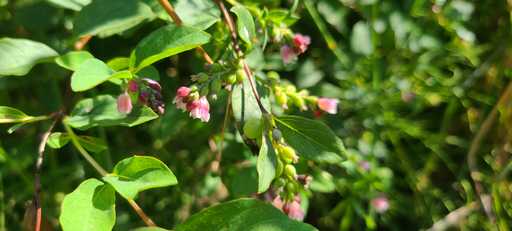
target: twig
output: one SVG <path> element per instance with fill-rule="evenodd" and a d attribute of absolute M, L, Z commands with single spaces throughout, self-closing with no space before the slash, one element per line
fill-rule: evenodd
<path fill-rule="evenodd" d="M 233 47 L 238 58 L 243 67 L 245 73 L 250 83 L 251 89 L 256 100 L 258 104 L 260 111 L 264 114 L 268 114 L 262 103 L 259 95 L 256 89 L 254 79 L 251 71 L 249 67 L 245 61 L 243 57 L 243 53 L 240 48 L 236 31 L 234 22 L 231 16 L 227 10 L 222 0 L 216 0 L 217 5 L 219 6 L 230 31 L 232 42 Z"/>
<path fill-rule="evenodd" d="M 159 0 L 160 5 L 162 6 L 177 26 L 182 26 L 183 22 L 179 16 L 176 12 L 173 7 L 169 2 L 168 0 Z M 195 49 L 203 56 L 203 57 L 208 64 L 212 64 L 214 63 L 213 61 L 207 52 L 200 46 Z"/>
<path fill-rule="evenodd" d="M 86 159 L 88 163 L 92 165 L 95 170 L 103 177 L 107 175 L 109 173 L 102 167 L 94 159 L 82 146 L 79 142 L 77 137 L 69 126 L 69 124 L 68 126 L 64 120 L 63 124 L 66 131 L 69 135 L 72 143 L 82 156 Z M 156 225 L 149 216 L 148 217 L 136 202 L 132 200 L 127 200 L 130 205 L 133 209 L 144 222 L 147 226 L 156 226 Z"/>
<path fill-rule="evenodd" d="M 480 127 L 477 133 L 473 139 L 468 153 L 467 161 L 470 172 L 470 176 L 474 183 L 475 190 L 480 199 L 482 206 L 488 217 L 493 224 L 495 223 L 495 216 L 493 213 L 490 203 L 488 204 L 484 203 L 484 197 L 483 199 L 484 189 L 481 180 L 481 173 L 479 172 L 477 163 L 476 159 L 478 151 L 480 148 L 482 140 L 492 127 L 496 119 L 498 113 L 498 109 L 501 104 L 509 99 L 512 92 L 512 82 L 510 82 L 498 101 L 494 106 L 492 110 L 486 118 Z"/>
<path fill-rule="evenodd" d="M 448 214 L 443 218 L 435 222 L 427 231 L 442 231 L 447 229 L 455 225 L 464 219 L 474 211 L 480 207 L 478 201 L 477 203 L 476 201 L 471 203 L 457 209 L 453 211 Z M 491 200 L 490 196 L 483 196 L 484 203 L 486 204 L 490 204 Z"/>
<path fill-rule="evenodd" d="M 82 37 L 76 42 L 75 42 L 74 46 L 75 50 L 82 50 L 89 41 L 90 41 L 92 37 L 91 35 L 87 35 Z"/>
<path fill-rule="evenodd" d="M 42 213 L 40 193 L 41 193 L 41 173 L 44 157 L 44 153 L 46 144 L 53 129 L 58 120 L 59 120 L 60 116 L 57 116 L 53 121 L 48 129 L 42 134 L 38 149 L 38 157 L 36 161 L 35 169 L 34 192 L 34 204 L 36 211 L 34 230 L 36 231 L 40 231 L 41 229 Z"/>

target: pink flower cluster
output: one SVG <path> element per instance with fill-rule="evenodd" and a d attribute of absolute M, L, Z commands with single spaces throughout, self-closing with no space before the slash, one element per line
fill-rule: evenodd
<path fill-rule="evenodd" d="M 297 58 L 297 56 L 305 52 L 310 44 L 311 40 L 309 36 L 303 35 L 298 33 L 294 35 L 293 40 L 292 38 L 293 43 L 290 47 L 290 45 L 285 45 L 281 47 L 281 55 L 283 59 L 283 62 L 286 64 L 290 63 Z"/>
<path fill-rule="evenodd" d="M 191 92 L 190 88 L 183 86 L 178 88 L 176 96 L 173 102 L 178 109 L 189 112 L 190 117 L 194 118 L 199 119 L 203 122 L 208 122 L 210 118 L 209 110 L 210 108 L 208 100 L 205 96 L 200 97 L 196 99 L 190 96 Z"/>
<path fill-rule="evenodd" d="M 299 196 L 295 196 L 294 200 L 287 202 L 283 202 L 283 201 L 280 196 L 276 196 L 272 202 L 272 205 L 277 208 L 281 210 L 286 214 L 292 219 L 298 220 L 301 221 L 304 219 L 305 214 L 300 205 L 301 201 L 300 197 Z"/>
<path fill-rule="evenodd" d="M 138 99 L 141 104 L 146 105 L 152 108 L 152 110 L 162 115 L 165 111 L 165 106 L 161 92 L 162 88 L 158 82 L 154 80 L 146 78 L 144 78 L 140 80 L 133 79 L 128 82 L 125 92 L 118 97 L 117 102 L 117 108 L 120 113 L 127 114 L 131 112 L 133 108 L 131 95 L 135 95 Z"/>

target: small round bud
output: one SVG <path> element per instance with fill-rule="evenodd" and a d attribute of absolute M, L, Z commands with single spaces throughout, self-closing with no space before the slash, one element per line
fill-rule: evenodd
<path fill-rule="evenodd" d="M 289 164 L 287 164 L 284 169 L 284 174 L 292 179 L 295 179 L 297 174 L 296 171 L 295 167 L 293 165 Z"/>
<path fill-rule="evenodd" d="M 274 186 L 277 188 L 285 186 L 287 181 L 285 181 L 287 180 L 283 178 L 279 178 L 277 179 L 276 180 Z"/>
<path fill-rule="evenodd" d="M 296 162 L 298 161 L 298 157 L 294 149 L 288 146 L 280 145 L 278 148 L 279 155 L 284 162 L 288 164 L 293 163 L 291 162 Z"/>
<path fill-rule="evenodd" d="M 236 73 L 236 78 L 237 82 L 241 83 L 241 81 L 242 83 L 245 77 L 245 73 L 243 69 L 238 69 Z"/>
<path fill-rule="evenodd" d="M 282 134 L 280 130 L 276 128 L 275 127 L 272 131 L 272 136 L 273 140 L 278 141 L 280 141 L 282 137 Z"/>
<path fill-rule="evenodd" d="M 227 84 L 232 84 L 236 83 L 237 79 L 236 74 L 229 74 L 231 75 L 227 75 L 225 80 Z"/>
<path fill-rule="evenodd" d="M 287 188 L 285 189 L 289 192 L 295 193 L 296 192 L 298 188 L 297 189 L 297 185 L 292 182 L 288 182 L 285 187 Z"/>
<path fill-rule="evenodd" d="M 272 81 L 277 82 L 279 81 L 280 77 L 278 73 L 274 71 L 271 71 L 267 73 L 267 77 Z"/>
<path fill-rule="evenodd" d="M 276 170 L 275 177 L 281 179 L 283 178 L 279 178 L 282 174 L 284 170 L 284 165 L 282 161 L 278 159 L 277 162 L 276 166 Z M 284 184 L 280 186 L 282 186 L 285 184 L 283 183 Z"/>
<path fill-rule="evenodd" d="M 307 108 L 304 99 L 297 94 L 296 93 L 292 93 L 288 95 L 295 106 L 299 108 L 301 110 L 307 110 Z"/>
<path fill-rule="evenodd" d="M 282 92 L 281 88 L 276 88 L 274 92 L 276 101 L 279 105 L 285 109 L 287 109 L 288 98 L 284 92 Z"/>

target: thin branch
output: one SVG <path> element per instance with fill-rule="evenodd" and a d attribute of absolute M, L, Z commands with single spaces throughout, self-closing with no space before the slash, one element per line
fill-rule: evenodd
<path fill-rule="evenodd" d="M 35 169 L 34 192 L 34 204 L 36 211 L 34 230 L 39 231 L 41 230 L 42 213 L 41 202 L 41 197 L 40 195 L 42 186 L 41 185 L 41 174 L 44 158 L 44 153 L 46 144 L 53 129 L 60 117 L 61 116 L 57 115 L 47 130 L 42 134 L 38 149 L 38 157 L 36 161 Z"/>
<path fill-rule="evenodd" d="M 78 51 L 83 49 L 87 43 L 91 40 L 92 36 L 91 35 L 87 35 L 82 37 L 76 42 L 75 42 L 74 46 L 75 50 L 77 50 Z"/>
<path fill-rule="evenodd" d="M 168 0 L 159 0 L 160 5 L 162 6 L 177 26 L 182 26 L 183 24 L 183 22 L 179 16 L 176 12 L 172 5 L 170 4 Z M 195 49 L 200 53 L 208 64 L 212 64 L 214 63 L 213 61 L 207 52 L 200 46 Z"/>
<path fill-rule="evenodd" d="M 107 175 L 109 173 L 102 167 L 94 159 L 83 147 L 78 140 L 77 136 L 74 133 L 70 127 L 65 123 L 67 122 L 63 122 L 64 127 L 66 131 L 69 135 L 72 143 L 82 156 L 86 159 L 88 163 L 92 165 L 93 167 L 102 177 Z M 147 226 L 156 226 L 155 224 L 150 217 L 145 214 L 144 212 L 136 202 L 132 200 L 127 200 L 130 205 L 137 214 L 144 222 Z"/>
<path fill-rule="evenodd" d="M 469 150 L 467 156 L 467 161 L 470 172 L 470 176 L 474 183 L 475 190 L 479 197 L 483 208 L 491 222 L 495 224 L 495 216 L 493 213 L 490 203 L 484 203 L 484 189 L 481 180 L 481 174 L 478 169 L 478 165 L 476 159 L 479 150 L 483 139 L 490 130 L 495 121 L 498 114 L 498 109 L 501 104 L 509 99 L 512 93 L 512 82 L 510 82 L 498 101 L 493 108 L 480 127 L 477 133 L 473 139 Z"/>
<path fill-rule="evenodd" d="M 263 114 L 268 114 L 262 103 L 259 95 L 256 89 L 254 79 L 251 71 L 244 59 L 244 55 L 240 48 L 234 22 L 231 16 L 227 10 L 222 0 L 216 0 L 217 4 L 221 10 L 231 35 L 232 43 L 234 50 L 242 65 L 245 73 L 250 83 L 251 89 L 260 109 Z"/>
<path fill-rule="evenodd" d="M 476 210 L 480 207 L 478 202 L 475 201 L 457 209 L 452 211 L 443 218 L 435 222 L 427 231 L 443 231 L 459 223 L 472 213 L 472 212 Z M 490 196 L 485 196 L 481 199 L 483 199 L 485 204 L 491 204 L 491 200 Z"/>

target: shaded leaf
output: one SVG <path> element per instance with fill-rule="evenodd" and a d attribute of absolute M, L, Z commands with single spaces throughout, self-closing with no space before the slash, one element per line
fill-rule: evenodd
<path fill-rule="evenodd" d="M 116 189 L 115 190 L 127 199 L 134 199 L 139 192 L 149 189 L 170 186 L 178 183 L 176 177 L 168 167 L 162 162 L 154 157 L 146 156 L 135 156 L 125 159 L 116 164 L 112 173 L 102 178 Z"/>
<path fill-rule="evenodd" d="M 52 4 L 59 7 L 76 11 L 80 11 L 83 7 L 91 2 L 91 0 L 45 0 Z"/>
<path fill-rule="evenodd" d="M 53 132 L 49 137 L 47 143 L 48 146 L 54 149 L 58 149 L 63 147 L 64 146 L 71 140 L 69 136 L 67 134 L 59 132 Z"/>
<path fill-rule="evenodd" d="M 174 4 L 176 12 L 183 21 L 184 25 L 197 28 L 201 30 L 205 30 L 215 23 L 220 20 L 220 12 L 217 6 L 213 1 L 209 0 L 179 0 Z"/>
<path fill-rule="evenodd" d="M 287 143 L 291 146 L 301 155 L 308 159 L 314 160 L 319 162 L 338 163 L 341 161 L 341 155 L 345 153 L 345 149 L 343 143 L 334 133 L 331 129 L 321 122 L 297 116 L 283 116 L 275 118 L 277 126 L 281 130 L 283 137 Z"/>
<path fill-rule="evenodd" d="M 93 98 L 90 98 L 79 101 L 71 113 L 70 117 L 65 120 L 69 125 L 75 128 L 84 130 L 96 126 L 126 126 L 130 127 L 138 125 L 157 118 L 159 116 L 148 107 L 144 106 L 134 108 L 130 114 L 123 114 L 117 111 L 117 101 L 112 95 L 100 95 Z"/>
<path fill-rule="evenodd" d="M 66 231 L 88 231 L 92 230 L 99 231 L 111 231 L 116 221 L 115 210 L 115 193 L 111 186 L 104 183 L 96 179 L 89 179 L 84 181 L 72 192 L 64 197 L 62 204 L 61 213 L 59 220 L 63 230 Z"/>
<path fill-rule="evenodd" d="M 137 228 L 131 231 L 169 231 L 169 230 L 158 227 L 140 227 L 142 228 Z"/>
<path fill-rule="evenodd" d="M 243 127 L 246 121 L 253 119 L 258 120 L 262 119 L 262 114 L 257 103 L 256 99 L 253 94 L 248 78 L 244 78 L 243 84 L 238 84 L 233 87 L 232 100 L 232 108 L 234 117 L 236 121 L 241 123 L 241 127 Z M 258 86 L 258 92 L 260 96 L 260 99 L 265 109 L 269 110 L 270 106 L 270 102 L 268 98 L 268 89 Z"/>
<path fill-rule="evenodd" d="M 25 39 L 3 38 L 0 41 L 0 76 L 21 76 L 27 74 L 36 64 L 47 61 L 50 61 L 53 57 L 58 56 L 58 53 L 46 45 L 38 42 Z"/>
<path fill-rule="evenodd" d="M 30 116 L 19 110 L 15 108 L 4 106 L 0 106 L 0 123 L 16 123 L 31 122 L 47 118 L 46 116 L 41 116 L 33 117 L 35 116 Z"/>

